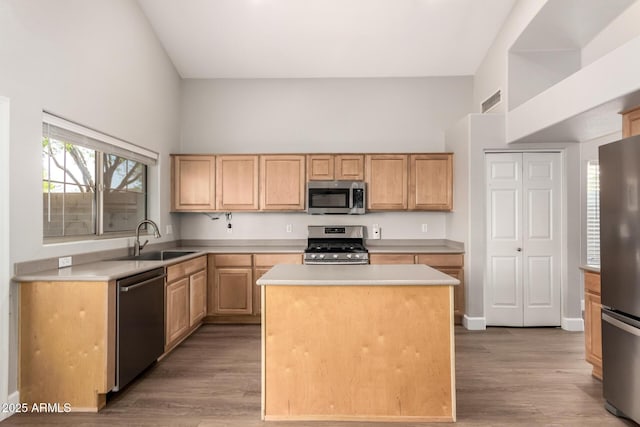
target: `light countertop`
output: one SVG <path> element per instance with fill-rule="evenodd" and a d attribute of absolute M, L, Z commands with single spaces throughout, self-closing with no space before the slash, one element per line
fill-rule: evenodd
<path fill-rule="evenodd" d="M 114 280 L 156 268 L 182 262 L 195 257 L 207 254 L 260 253 L 303 253 L 306 247 L 306 239 L 296 241 L 286 241 L 282 244 L 273 244 L 273 240 L 267 244 L 262 244 L 258 241 L 237 242 L 206 245 L 198 245 L 192 240 L 179 247 L 165 250 L 197 251 L 191 254 L 165 261 L 125 261 L 107 260 L 87 262 L 60 269 L 53 268 L 49 259 L 49 268 L 42 271 L 19 273 L 12 279 L 19 282 L 48 281 L 95 281 L 100 282 Z M 367 241 L 366 246 L 370 253 L 465 253 L 461 244 L 440 239 L 426 240 L 393 240 Z"/>
<path fill-rule="evenodd" d="M 587 271 L 600 274 L 599 273 L 601 272 L 600 267 L 601 266 L 587 265 L 581 265 L 580 267 L 583 271 Z"/>
<path fill-rule="evenodd" d="M 337 285 L 341 286 L 366 285 L 392 285 L 396 286 L 409 285 L 456 285 L 461 284 L 458 280 L 439 271 L 425 265 L 289 265 L 281 264 L 274 267 L 257 280 L 257 285 Z"/>

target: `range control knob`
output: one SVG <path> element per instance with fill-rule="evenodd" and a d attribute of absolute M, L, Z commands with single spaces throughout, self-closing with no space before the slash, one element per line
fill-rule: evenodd
<path fill-rule="evenodd" d="M 320 254 L 319 257 L 320 258 L 322 259 L 326 256 L 324 254 Z"/>
<path fill-rule="evenodd" d="M 314 254 L 312 254 L 310 255 L 311 259 L 315 259 L 316 257 L 316 255 Z"/>
<path fill-rule="evenodd" d="M 360 254 L 355 254 L 355 258 L 360 258 Z"/>
<path fill-rule="evenodd" d="M 338 254 L 334 254 L 333 257 L 335 259 L 339 258 L 338 257 Z"/>

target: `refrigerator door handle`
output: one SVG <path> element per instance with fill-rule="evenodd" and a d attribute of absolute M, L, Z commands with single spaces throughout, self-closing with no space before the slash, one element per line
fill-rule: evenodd
<path fill-rule="evenodd" d="M 635 328 L 608 315 L 609 314 L 602 313 L 602 320 L 624 331 L 632 334 L 636 336 L 640 337 L 640 329 Z"/>

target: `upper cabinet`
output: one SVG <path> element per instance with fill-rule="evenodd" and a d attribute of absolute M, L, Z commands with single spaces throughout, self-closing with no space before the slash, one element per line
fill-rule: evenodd
<path fill-rule="evenodd" d="M 290 154 L 270 155 L 172 155 L 172 211 L 180 212 L 269 211 L 304 211 L 306 206 L 306 180 L 365 180 L 367 187 L 367 209 L 371 211 L 401 211 L 405 210 L 450 211 L 453 206 L 453 154 L 447 153 L 386 154 L 321 154 L 299 155 Z"/>
<path fill-rule="evenodd" d="M 260 210 L 267 211 L 304 211 L 305 207 L 305 190 L 306 186 L 305 175 L 305 155 L 262 155 L 260 159 Z"/>
<path fill-rule="evenodd" d="M 177 211 L 210 211 L 216 209 L 215 190 L 215 156 L 211 155 L 172 155 L 172 183 L 173 187 L 172 196 L 172 210 Z"/>
<path fill-rule="evenodd" d="M 364 155 L 358 154 L 313 154 L 307 156 L 307 178 L 309 181 L 314 180 L 364 180 Z"/>
<path fill-rule="evenodd" d="M 410 159 L 409 200 L 409 210 L 435 210 L 448 211 L 452 210 L 453 204 L 453 161 L 452 154 L 448 153 L 443 153 L 439 154 L 411 154 Z"/>
<path fill-rule="evenodd" d="M 640 106 L 631 110 L 629 110 L 623 113 L 623 123 L 622 134 L 623 138 L 629 137 L 631 136 L 640 135 Z"/>
<path fill-rule="evenodd" d="M 408 155 L 390 154 L 371 154 L 365 156 L 366 161 L 365 172 L 365 180 L 367 184 L 367 208 L 370 210 L 406 210 L 408 206 L 407 188 L 408 180 Z"/>
<path fill-rule="evenodd" d="M 232 211 L 257 210 L 259 206 L 258 199 L 258 155 L 219 155 L 216 159 L 216 210 Z"/>

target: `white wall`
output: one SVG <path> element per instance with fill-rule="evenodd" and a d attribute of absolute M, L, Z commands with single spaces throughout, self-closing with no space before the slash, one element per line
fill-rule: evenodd
<path fill-rule="evenodd" d="M 548 0 L 521 0 L 516 2 L 504 25 L 498 34 L 474 76 L 473 112 L 479 112 L 482 102 L 499 89 L 502 89 L 502 103 L 491 112 L 506 112 L 508 95 L 507 80 L 508 66 L 508 50 L 532 19 L 540 10 Z"/>
<path fill-rule="evenodd" d="M 135 0 L 86 1 L 82 0 L 3 0 L 0 6 L 0 93 L 11 99 L 9 180 L 12 184 L 9 202 L 11 228 L 10 243 L 10 263 L 83 252 L 126 247 L 128 239 L 99 240 L 91 242 L 44 246 L 42 242 L 42 198 L 41 133 L 42 111 L 46 110 L 92 128 L 159 152 L 161 156 L 159 165 L 150 175 L 150 216 L 164 225 L 170 222 L 169 208 L 170 194 L 168 153 L 179 150 L 179 101 L 180 79 Z M 16 390 L 16 361 L 17 341 L 14 315 L 12 322 L 11 362 L 9 392 Z"/>
<path fill-rule="evenodd" d="M 0 406 L 8 401 L 8 381 L 9 345 L 10 277 L 11 278 L 9 236 L 9 194 L 10 182 L 9 169 L 10 165 L 9 156 L 9 135 L 10 107 L 9 99 L 0 96 Z M 0 420 L 9 415 L 0 411 Z"/>
<path fill-rule="evenodd" d="M 457 176 L 455 191 L 460 193 L 456 197 L 468 196 L 468 214 L 456 212 L 447 219 L 448 236 L 465 242 L 466 317 L 464 321 L 473 328 L 482 328 L 484 324 L 484 293 L 486 246 L 486 220 L 484 162 L 485 153 L 489 150 L 515 150 L 547 149 L 563 152 L 565 177 L 564 188 L 566 200 L 562 207 L 565 232 L 563 238 L 563 267 L 562 310 L 563 326 L 573 327 L 575 320 L 580 318 L 581 278 L 579 271 L 580 261 L 580 222 L 571 220 L 580 216 L 580 161 L 580 145 L 575 143 L 527 144 L 508 145 L 505 138 L 504 114 L 472 114 L 447 132 L 446 148 L 454 151 L 456 159 L 462 159 L 466 156 L 468 160 L 468 186 Z M 459 234 L 465 227 L 465 221 L 468 221 L 467 232 Z"/>
<path fill-rule="evenodd" d="M 444 130 L 471 110 L 472 77 L 443 77 L 434 78 L 358 79 L 184 80 L 183 85 L 181 153 L 298 153 L 331 152 L 337 153 L 360 152 L 444 152 Z M 220 221 L 212 222 L 202 215 L 181 215 L 181 237 L 185 239 L 208 238 L 232 239 L 261 238 L 306 238 L 306 225 L 331 223 L 371 225 L 376 222 L 382 226 L 382 238 L 446 238 L 445 213 L 402 213 L 369 214 L 359 217 L 333 216 L 317 216 L 272 213 L 268 214 L 235 214 L 233 234 L 228 234 Z M 428 233 L 420 232 L 422 222 L 428 224 Z M 286 224 L 293 224 L 293 233 L 285 233 Z"/>
<path fill-rule="evenodd" d="M 640 1 L 636 1 L 606 27 L 590 42 L 582 49 L 582 67 L 587 66 L 609 52 L 636 37 L 640 35 L 640 25 L 637 24 L 640 22 Z"/>

